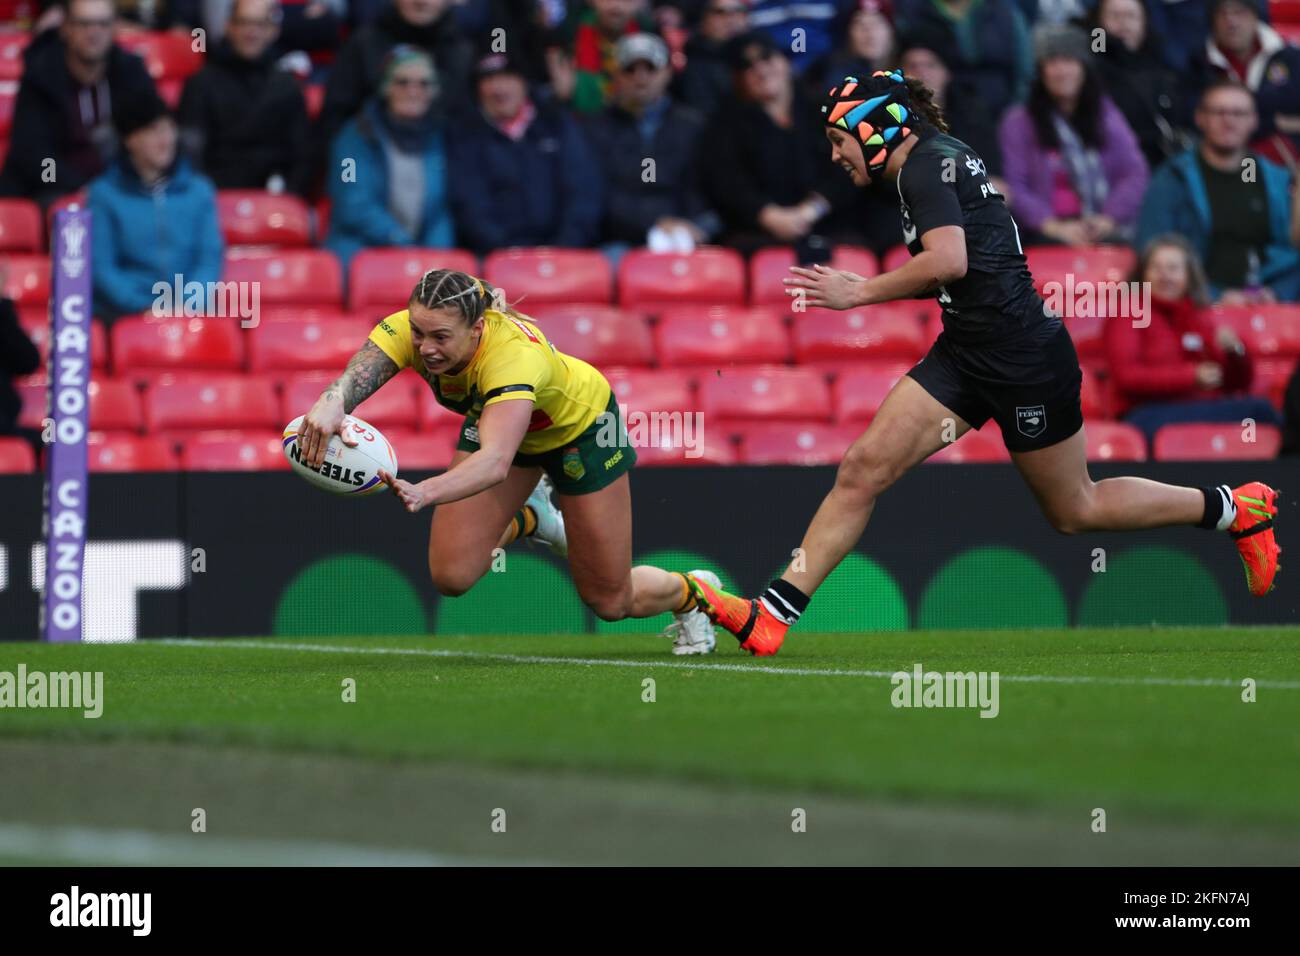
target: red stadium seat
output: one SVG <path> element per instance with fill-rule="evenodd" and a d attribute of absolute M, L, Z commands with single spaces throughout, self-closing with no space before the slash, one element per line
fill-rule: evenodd
<path fill-rule="evenodd" d="M 1081 386 L 1081 406 L 1083 415 L 1086 420 L 1101 419 L 1108 417 L 1109 413 L 1109 395 L 1093 369 L 1084 364 L 1081 368 L 1082 377 Z"/>
<path fill-rule="evenodd" d="M 20 79 L 23 73 L 25 64 L 23 54 L 31 39 L 30 32 L 10 29 L 0 30 L 0 81 L 14 82 Z"/>
<path fill-rule="evenodd" d="M 1267 305 L 1215 306 L 1209 316 L 1211 322 L 1229 326 L 1238 334 L 1252 356 L 1259 358 L 1294 358 L 1300 355 L 1300 304 L 1271 304 Z"/>
<path fill-rule="evenodd" d="M 1281 439 L 1279 430 L 1273 426 L 1260 424 L 1255 426 L 1255 441 L 1247 441 L 1244 428 L 1236 423 L 1222 424 L 1194 423 L 1165 425 L 1156 432 L 1153 444 L 1153 458 L 1160 461 L 1265 460 L 1277 457 Z"/>
<path fill-rule="evenodd" d="M 443 427 L 431 433 L 423 433 L 408 429 L 387 430 L 385 434 L 394 449 L 400 474 L 415 471 L 439 471 L 448 468 L 456 449 L 458 429 Z"/>
<path fill-rule="evenodd" d="M 14 301 L 16 306 L 43 306 L 48 302 L 51 282 L 51 259 L 46 255 L 18 253 L 0 256 L 0 260 L 8 266 L 7 282 L 2 294 Z"/>
<path fill-rule="evenodd" d="M 754 305 L 781 305 L 788 309 L 792 303 L 783 280 L 790 275 L 789 269 L 797 263 L 794 249 L 790 247 L 774 247 L 756 251 L 749 262 L 750 302 Z M 879 265 L 875 256 L 870 250 L 852 246 L 835 246 L 829 265 L 833 268 L 853 272 L 869 278 L 879 273 Z"/>
<path fill-rule="evenodd" d="M 848 447 L 861 435 L 862 428 L 856 426 L 834 425 L 817 422 L 778 422 L 745 426 L 740 433 L 739 459 L 742 463 L 754 465 L 788 464 L 797 465 L 829 465 L 839 463 Z"/>
<path fill-rule="evenodd" d="M 421 432 L 433 432 L 453 428 L 458 428 L 465 422 L 463 416 L 439 404 L 430 387 L 421 378 L 415 390 L 418 426 Z"/>
<path fill-rule="evenodd" d="M 1087 446 L 1087 457 L 1089 461 L 1121 461 L 1126 462 L 1143 461 L 1147 460 L 1147 444 L 1145 436 L 1139 429 L 1127 424 L 1115 422 L 1090 421 L 1085 424 L 1085 434 Z"/>
<path fill-rule="evenodd" d="M 653 361 L 653 343 L 649 327 L 644 317 L 638 313 L 622 311 L 615 307 L 602 305 L 586 305 L 563 306 L 554 305 L 539 308 L 529 315 L 558 351 L 574 356 L 599 367 L 610 365 L 646 365 Z"/>
<path fill-rule="evenodd" d="M 1001 433 L 996 423 L 990 421 L 980 430 L 971 430 L 956 441 L 946 446 L 929 458 L 927 462 L 952 464 L 957 463 L 990 463 L 1010 461 L 1010 456 L 1004 445 Z"/>
<path fill-rule="evenodd" d="M 1106 354 L 1104 336 L 1105 323 L 1112 320 L 1103 316 L 1077 316 L 1063 320 L 1079 355 L 1082 359 L 1104 359 Z M 1112 321 L 1132 321 L 1123 317 L 1115 317 Z"/>
<path fill-rule="evenodd" d="M 227 250 L 223 279 L 232 282 L 256 282 L 260 286 L 260 304 L 339 304 L 342 300 L 342 274 L 338 259 L 330 252 L 320 249 L 289 249 L 283 250 L 246 249 Z"/>
<path fill-rule="evenodd" d="M 372 327 L 367 320 L 342 319 L 322 322 L 264 322 L 246 332 L 248 339 L 248 366 L 251 371 L 336 369 L 341 372 L 349 360 L 366 341 Z"/>
<path fill-rule="evenodd" d="M 724 419 L 803 420 L 829 420 L 831 411 L 830 391 L 822 374 L 815 370 L 806 368 L 775 367 L 744 367 L 724 369 L 718 374 L 706 374 L 700 383 L 700 405 L 705 414 L 716 422 Z"/>
<path fill-rule="evenodd" d="M 375 318 L 366 314 L 352 313 L 337 305 L 328 306 L 316 305 L 275 305 L 261 308 L 259 316 L 260 324 L 291 323 L 321 323 L 339 321 L 353 321 L 358 324 L 371 328 L 376 324 Z"/>
<path fill-rule="evenodd" d="M 223 236 L 227 245 L 307 246 L 311 240 L 311 220 L 310 209 L 303 200 L 291 194 L 273 194 L 262 190 L 242 189 L 228 189 L 217 191 L 217 210 Z"/>
<path fill-rule="evenodd" d="M 657 442 L 640 443 L 635 446 L 639 466 L 688 466 L 729 465 L 738 463 L 738 453 L 728 431 L 724 428 L 704 427 L 701 433 L 693 433 L 688 443 L 684 434 L 673 435 L 671 431 L 666 432 L 661 430 L 657 436 Z"/>
<path fill-rule="evenodd" d="M 473 254 L 461 249 L 404 248 L 363 249 L 352 259 L 349 269 L 349 307 L 355 311 L 374 311 L 386 315 L 404 309 L 416 284 L 424 273 L 431 269 L 448 269 L 476 274 L 478 266 L 477 260 Z"/>
<path fill-rule="evenodd" d="M 19 309 L 19 324 L 40 352 L 43 363 L 47 361 L 49 352 L 50 328 L 48 309 L 43 306 Z M 103 323 L 97 320 L 91 320 L 91 356 L 92 366 L 96 368 L 106 367 L 108 363 L 108 337 Z"/>
<path fill-rule="evenodd" d="M 151 77 L 156 81 L 167 79 L 185 79 L 197 72 L 203 65 L 203 55 L 193 49 L 193 42 L 189 34 L 177 32 L 121 29 L 117 33 L 115 39 L 118 45 L 142 58 Z"/>
<path fill-rule="evenodd" d="M 118 375 L 143 369 L 191 369 L 236 370 L 242 366 L 244 357 L 244 332 L 236 319 L 179 318 L 158 320 L 137 317 L 120 319 L 111 330 L 112 349 L 115 369 Z"/>
<path fill-rule="evenodd" d="M 1251 389 L 1252 393 L 1266 397 L 1278 408 L 1282 407 L 1286 388 L 1297 367 L 1297 361 L 1293 359 L 1265 359 L 1254 362 L 1254 378 Z"/>
<path fill-rule="evenodd" d="M 36 457 L 33 447 L 25 439 L 8 437 L 0 437 L 0 474 L 23 474 L 30 473 L 36 470 Z"/>
<path fill-rule="evenodd" d="M 627 406 L 629 411 L 651 412 L 656 411 L 695 411 L 697 406 L 689 378 L 676 371 L 661 371 L 618 368 L 604 370 L 618 403 Z"/>
<path fill-rule="evenodd" d="M 745 299 L 745 264 L 741 256 L 734 250 L 717 247 L 700 247 L 690 254 L 653 253 L 643 248 L 629 251 L 621 259 L 618 272 L 619 302 L 625 306 L 641 306 L 655 304 L 694 303 L 741 305 Z"/>
<path fill-rule="evenodd" d="M 428 390 L 428 386 L 413 372 L 402 372 L 386 383 L 354 410 L 355 415 L 386 432 L 393 427 L 415 429 L 419 423 L 419 410 L 415 388 Z M 337 378 L 337 372 L 323 374 L 311 373 L 296 376 L 285 383 L 281 416 L 285 424 L 308 412 L 327 386 Z"/>
<path fill-rule="evenodd" d="M 6 81 L 0 80 L 0 137 L 6 140 L 10 138 L 17 95 L 18 84 L 13 81 Z"/>
<path fill-rule="evenodd" d="M 145 420 L 150 431 L 178 431 L 282 428 L 285 423 L 280 420 L 280 406 L 271 382 L 263 378 L 233 375 L 214 375 L 203 381 L 158 382 L 145 391 Z"/>
<path fill-rule="evenodd" d="M 38 383 L 19 383 L 14 385 L 20 400 L 20 407 L 17 423 L 19 427 L 40 429 L 47 412 L 47 403 L 48 383 L 43 381 Z"/>
<path fill-rule="evenodd" d="M 1063 301 L 1068 301 L 1071 287 L 1067 277 L 1072 275 L 1077 300 L 1081 282 L 1127 282 L 1136 264 L 1136 254 L 1130 247 L 1101 245 L 1092 247 L 1032 246 L 1025 250 L 1025 255 L 1037 289 L 1042 295 L 1048 282 L 1062 283 L 1059 293 Z"/>
<path fill-rule="evenodd" d="M 500 250 L 490 253 L 484 260 L 483 275 L 491 285 L 504 289 L 510 302 L 520 299 L 519 309 L 527 311 L 537 303 L 609 303 L 612 299 L 612 274 L 608 259 L 597 250 L 564 249 L 539 247 Z"/>
<path fill-rule="evenodd" d="M 157 436 L 143 436 L 122 432 L 91 432 L 87 435 L 88 463 L 91 472 L 126 472 L 175 471 L 179 466 L 179 460 L 171 442 Z"/>
<path fill-rule="evenodd" d="M 216 431 L 201 434 L 182 440 L 181 468 L 186 471 L 264 471 L 287 470 L 289 465 L 283 451 L 281 431 Z"/>
<path fill-rule="evenodd" d="M 44 227 L 40 207 L 29 199 L 0 199 L 0 252 L 27 252 L 38 253 L 42 251 L 44 242 Z"/>
<path fill-rule="evenodd" d="M 731 366 L 786 362 L 790 356 L 789 332 L 780 313 L 774 308 L 676 306 L 663 309 L 654 333 L 659 363 L 666 366 L 704 366 L 722 368 Z"/>
<path fill-rule="evenodd" d="M 881 272 L 887 272 L 896 270 L 912 258 L 905 245 L 899 245 L 891 248 L 882 259 L 881 266 Z"/>
<path fill-rule="evenodd" d="M 144 421 L 141 397 L 134 384 L 128 380 L 105 378 L 92 381 L 89 385 L 89 426 L 98 431 L 122 430 L 139 432 L 143 427 Z"/>
<path fill-rule="evenodd" d="M 852 368 L 846 368 L 837 376 L 832 388 L 835 421 L 842 422 L 866 422 L 873 418 L 889 392 L 912 366 L 906 363 L 871 363 Z"/>
<path fill-rule="evenodd" d="M 1290 46 L 1295 46 L 1300 45 L 1300 23 L 1290 22 L 1277 22 L 1272 25 L 1282 39 Z"/>
<path fill-rule="evenodd" d="M 911 302 L 898 302 L 860 310 L 842 311 L 815 309 L 795 314 L 793 338 L 796 362 L 803 363 L 824 360 L 855 360 L 894 359 L 914 361 L 923 355 L 928 345 L 917 307 Z"/>

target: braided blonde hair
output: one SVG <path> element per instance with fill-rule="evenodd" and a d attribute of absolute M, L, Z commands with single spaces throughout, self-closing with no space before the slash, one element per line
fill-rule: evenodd
<path fill-rule="evenodd" d="M 489 284 L 483 280 L 460 271 L 444 269 L 431 269 L 424 274 L 416 285 L 408 301 L 408 307 L 417 304 L 429 309 L 448 308 L 458 308 L 468 325 L 472 325 L 480 319 L 489 308 L 513 314 L 502 290 Z"/>

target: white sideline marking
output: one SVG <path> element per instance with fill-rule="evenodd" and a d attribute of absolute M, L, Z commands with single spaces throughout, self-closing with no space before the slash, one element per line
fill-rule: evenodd
<path fill-rule="evenodd" d="M 890 678 L 898 671 L 856 669 L 767 666 L 755 664 L 699 663 L 672 661 L 646 661 L 512 654 L 492 652 L 430 648 L 396 648 L 258 641 L 254 640 L 164 639 L 138 642 L 138 646 L 157 644 L 184 647 L 262 649 L 344 654 L 367 654 L 495 660 L 508 663 L 639 668 L 657 668 L 754 673 L 782 676 L 804 677 L 808 676 L 829 677 Z M 1116 677 L 1000 674 L 1001 681 L 1027 683 L 1087 684 L 1120 686 L 1240 687 L 1240 679 L 1218 678 Z M 1300 689 L 1300 681 L 1280 681 L 1258 680 L 1255 685 L 1261 688 L 1291 690 Z"/>
<path fill-rule="evenodd" d="M 74 826 L 46 826 L 30 824 L 0 824 L 0 856 L 50 863 L 79 863 L 177 866 L 198 864 L 212 866 L 328 866 L 441 867 L 521 865 L 514 861 L 455 856 L 317 841 L 214 837 L 207 834 L 171 835 L 136 829 L 116 829 Z"/>

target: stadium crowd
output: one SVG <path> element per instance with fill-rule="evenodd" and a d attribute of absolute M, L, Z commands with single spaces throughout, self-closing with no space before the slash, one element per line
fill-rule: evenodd
<path fill-rule="evenodd" d="M 816 103 L 842 76 L 898 65 L 931 87 L 956 136 L 974 147 L 1008 200 L 1026 246 L 1077 250 L 1081 258 L 1108 247 L 1130 250 L 1131 279 L 1151 283 L 1151 327 L 1111 320 L 1098 338 L 1097 366 L 1107 383 L 1111 416 L 1124 416 L 1150 439 L 1170 422 L 1253 420 L 1285 429 L 1282 450 L 1300 454 L 1300 389 L 1288 363 L 1270 363 L 1265 384 L 1244 330 L 1220 319 L 1223 310 L 1300 302 L 1300 206 L 1295 193 L 1300 155 L 1300 47 L 1300 2 L 1253 0 L 682 0 L 76 0 L 4 0 L 0 16 L 9 20 L 0 60 L 0 132 L 5 138 L 0 197 L 35 202 L 43 214 L 76 199 L 94 211 L 94 311 L 107 324 L 149 310 L 159 280 L 217 281 L 230 248 L 217 216 L 221 191 L 254 190 L 299 197 L 314 212 L 314 241 L 337 257 L 344 276 L 360 252 L 377 248 L 460 249 L 479 257 L 514 246 L 600 249 L 614 271 L 630 250 L 689 253 L 704 245 L 732 248 L 752 260 L 764 250 L 791 247 L 798 262 L 826 261 L 842 246 L 865 250 L 887 264 L 901 239 L 896 196 L 857 189 L 829 158 Z M 20 410 L 9 380 L 33 370 L 12 301 L 0 298 L 0 430 L 11 430 Z M 197 54 L 184 76 L 146 66 L 141 37 L 165 37 Z M 1300 342 L 1296 313 L 1285 313 L 1286 334 Z"/>

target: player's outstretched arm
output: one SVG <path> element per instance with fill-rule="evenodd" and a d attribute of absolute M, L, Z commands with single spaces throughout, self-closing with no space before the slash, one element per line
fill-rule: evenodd
<path fill-rule="evenodd" d="M 415 513 L 427 505 L 446 503 L 469 497 L 505 481 L 512 463 L 527 432 L 532 416 L 535 402 L 517 399 L 494 403 L 485 407 L 478 423 L 480 448 L 448 471 L 417 484 L 410 483 L 381 471 L 379 475 L 390 487 L 410 512 Z"/>
<path fill-rule="evenodd" d="M 811 268 L 791 267 L 792 276 L 784 280 L 788 294 L 803 301 L 806 306 L 845 310 L 900 299 L 918 298 L 931 294 L 944 284 L 958 280 L 966 274 L 967 264 L 964 230 L 958 226 L 942 226 L 930 230 L 920 237 L 924 249 L 899 268 L 868 279 L 820 265 Z"/>
<path fill-rule="evenodd" d="M 356 441 L 342 432 L 342 424 L 345 417 L 399 371 L 397 364 L 372 342 L 368 340 L 349 361 L 342 375 L 324 391 L 304 420 L 300 440 L 304 460 L 313 467 L 319 467 L 323 460 L 330 437 L 338 433 L 346 444 L 355 445 Z"/>

